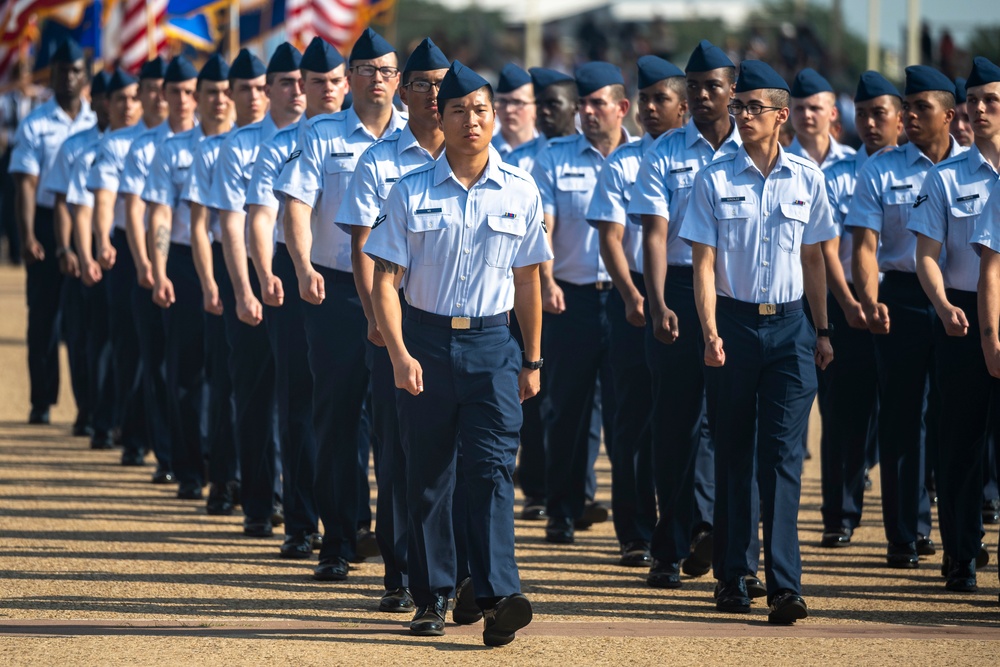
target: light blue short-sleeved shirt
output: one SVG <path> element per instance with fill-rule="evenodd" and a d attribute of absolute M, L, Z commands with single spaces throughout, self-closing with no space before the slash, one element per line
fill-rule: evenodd
<path fill-rule="evenodd" d="M 645 154 L 638 175 L 628 210 L 632 220 L 641 224 L 641 215 L 655 215 L 668 220 L 667 260 L 668 265 L 691 267 L 692 263 L 692 250 L 690 245 L 680 239 L 679 233 L 691 194 L 695 178 L 698 172 L 718 157 L 735 153 L 742 143 L 734 121 L 730 134 L 716 151 L 700 132 L 693 121 L 689 121 L 684 127 L 667 133 L 656 140 Z"/>
<path fill-rule="evenodd" d="M 841 161 L 854 157 L 856 150 L 839 142 L 831 136 L 830 139 L 830 146 L 827 155 L 822 163 L 818 165 L 824 171 Z M 815 162 L 799 141 L 796 136 L 786 150 L 790 153 L 808 160 L 816 164 Z"/>
<path fill-rule="evenodd" d="M 72 164 L 70 170 L 66 193 L 66 201 L 71 207 L 84 206 L 92 209 L 94 205 L 94 194 L 86 188 L 87 176 L 96 158 L 99 145 L 91 145 L 81 151 Z"/>
<path fill-rule="evenodd" d="M 650 148 L 654 141 L 651 135 L 645 133 L 640 140 L 619 146 L 607 159 L 599 177 L 597 185 L 586 213 L 586 220 L 595 227 L 600 221 L 623 225 L 624 229 L 622 244 L 630 271 L 642 274 L 642 238 L 640 224 L 629 224 L 628 206 L 633 193 L 635 182 L 644 153 Z"/>
<path fill-rule="evenodd" d="M 39 187 L 48 191 L 54 195 L 66 196 L 69 191 L 74 169 L 82 155 L 89 154 L 92 160 L 93 152 L 104 133 L 95 125 L 70 136 L 64 141 L 57 152 L 56 159 L 39 183 Z"/>
<path fill-rule="evenodd" d="M 375 141 L 402 129 L 407 118 L 394 110 L 390 121 L 382 137 L 373 136 L 363 124 L 353 108 L 333 114 L 316 116 L 308 120 L 308 127 L 299 147 L 301 153 L 290 160 L 285 166 L 275 185 L 275 192 L 300 200 L 313 208 L 311 222 L 313 238 L 311 260 L 314 264 L 345 272 L 352 272 L 350 236 L 335 224 L 336 216 L 360 156 Z"/>
<path fill-rule="evenodd" d="M 579 285 L 611 280 L 599 252 L 599 239 L 597 231 L 586 221 L 586 213 L 606 158 L 581 134 L 549 140 L 545 149 L 538 155 L 532 173 L 541 194 L 544 213 L 553 215 L 557 222 L 552 238 L 554 255 L 553 274 L 556 279 Z M 626 142 L 632 140 L 625 134 Z"/>
<path fill-rule="evenodd" d="M 804 291 L 800 251 L 802 244 L 811 245 L 835 238 L 837 233 L 826 194 L 823 172 L 813 163 L 779 149 L 779 157 L 773 170 L 765 180 L 742 145 L 735 154 L 719 158 L 699 173 L 680 232 L 681 239 L 716 247 L 716 291 L 720 295 L 751 303 L 785 303 L 801 299 Z"/>
<path fill-rule="evenodd" d="M 220 148 L 211 182 L 211 190 L 208 196 L 210 206 L 221 211 L 244 212 L 249 186 L 253 173 L 253 169 L 262 145 L 269 141 L 278 130 L 269 112 L 260 122 L 237 128 L 230 132 Z"/>
<path fill-rule="evenodd" d="M 974 144 L 960 155 L 944 160 L 933 167 L 928 173 L 921 190 L 919 203 L 911 213 L 907 228 L 911 231 L 944 244 L 940 260 L 945 287 L 970 292 L 978 291 L 979 269 L 979 257 L 972 245 L 975 241 L 977 224 L 983 213 L 991 192 L 998 181 L 998 174 Z"/>
<path fill-rule="evenodd" d="M 394 185 L 380 217 L 364 247 L 366 254 L 398 264 L 406 269 L 401 280 L 407 302 L 415 308 L 450 317 L 483 317 L 510 311 L 514 301 L 513 268 L 528 266 L 550 260 L 552 255 L 546 242 L 541 201 L 537 188 L 527 172 L 503 163 L 496 151 L 491 146 L 489 160 L 482 178 L 468 190 L 455 179 L 445 153 L 435 161 L 412 170 Z"/>
<path fill-rule="evenodd" d="M 907 225 L 927 173 L 934 164 L 913 143 L 907 144 L 886 150 L 868 159 L 858 174 L 855 191 L 843 225 L 848 228 L 869 228 L 879 233 L 878 265 L 881 272 L 893 270 L 916 273 L 916 239 L 913 233 L 907 230 Z M 952 139 L 949 158 L 965 150 Z"/>
<path fill-rule="evenodd" d="M 276 132 L 271 139 L 263 144 L 254 164 L 246 199 L 246 206 L 257 205 L 266 207 L 276 211 L 276 222 L 274 234 L 275 242 L 285 243 L 283 216 L 283 201 L 276 196 L 274 185 L 283 167 L 297 149 L 307 125 L 307 119 L 303 116 L 299 121 Z"/>
<path fill-rule="evenodd" d="M 75 119 L 70 118 L 54 99 L 50 99 L 30 113 L 20 125 L 14 139 L 9 168 L 9 173 L 13 174 L 20 173 L 39 177 L 39 185 L 36 192 L 36 202 L 38 206 L 53 208 L 55 204 L 55 196 L 53 192 L 42 187 L 47 175 L 55 163 L 58 151 L 65 140 L 70 136 L 96 125 L 96 115 L 86 100 L 81 100 L 81 108 Z"/>
<path fill-rule="evenodd" d="M 167 120 L 156 127 L 141 133 L 134 139 L 126 156 L 118 190 L 120 194 L 130 194 L 142 196 L 144 191 L 153 159 L 158 148 L 175 135 Z"/>
<path fill-rule="evenodd" d="M 983 204 L 981 212 L 978 216 L 970 242 L 974 250 L 978 254 L 983 246 L 1000 253 L 1000 181 L 993 185 L 990 195 Z"/>
<path fill-rule="evenodd" d="M 170 206 L 172 213 L 171 242 L 190 246 L 191 235 L 190 224 L 190 202 L 181 196 L 191 174 L 195 156 L 205 137 L 200 126 L 170 138 L 157 149 L 150 167 L 142 197 L 146 202 Z"/>
<path fill-rule="evenodd" d="M 93 164 L 86 177 L 86 188 L 90 191 L 106 190 L 115 193 L 119 191 L 126 160 L 134 140 L 148 130 L 141 120 L 137 125 L 106 133 L 102 138 Z M 124 230 L 126 225 L 124 197 L 117 197 L 114 204 L 113 227 Z"/>
<path fill-rule="evenodd" d="M 516 166 L 529 173 L 531 173 L 538 155 L 548 144 L 548 140 L 544 134 L 539 134 L 533 139 L 513 149 L 503 158 L 505 162 Z"/>
<path fill-rule="evenodd" d="M 372 145 L 359 158 L 352 180 L 335 219 L 338 226 L 349 235 L 351 226 L 372 227 L 381 211 L 394 184 L 405 174 L 434 160 L 433 156 L 421 146 L 407 124 L 402 130 Z"/>
<path fill-rule="evenodd" d="M 853 283 L 852 255 L 853 251 L 853 234 L 843 225 L 854 194 L 859 172 L 870 156 L 864 146 L 851 157 L 840 161 L 823 170 L 826 180 L 826 189 L 834 220 L 840 234 L 839 257 L 847 283 Z"/>
<path fill-rule="evenodd" d="M 505 161 L 507 157 L 514 149 L 504 137 L 498 125 L 498 128 L 491 141 L 493 146 Z M 533 134 L 533 139 L 538 137 L 539 134 L 536 129 Z"/>
<path fill-rule="evenodd" d="M 217 241 L 221 241 L 222 237 L 220 218 L 217 210 L 213 205 L 211 197 L 212 185 L 216 177 L 217 161 L 221 147 L 231 134 L 230 132 L 204 137 L 198 146 L 194 154 L 193 164 L 181 192 L 181 199 L 188 203 L 195 203 L 208 208 L 210 237 Z"/>

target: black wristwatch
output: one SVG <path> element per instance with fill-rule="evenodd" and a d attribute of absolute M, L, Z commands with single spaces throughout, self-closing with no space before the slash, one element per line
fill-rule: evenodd
<path fill-rule="evenodd" d="M 533 370 L 538 370 L 542 368 L 544 360 L 540 357 L 537 361 L 528 361 L 525 359 L 522 360 L 522 367 L 526 369 Z"/>
<path fill-rule="evenodd" d="M 66 255 L 70 252 L 70 248 L 65 246 L 56 247 L 55 254 L 56 259 L 60 259 Z"/>
<path fill-rule="evenodd" d="M 834 327 L 832 323 L 830 323 L 827 328 L 816 329 L 816 333 L 817 337 L 824 337 L 831 338 L 834 331 Z"/>

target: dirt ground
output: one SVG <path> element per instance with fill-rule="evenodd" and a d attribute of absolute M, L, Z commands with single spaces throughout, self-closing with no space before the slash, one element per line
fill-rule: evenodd
<path fill-rule="evenodd" d="M 416 638 L 407 633 L 409 617 L 375 612 L 381 590 L 381 561 L 358 563 L 346 583 L 319 583 L 310 578 L 312 562 L 279 560 L 280 537 L 257 539 L 243 537 L 240 517 L 207 517 L 203 502 L 176 500 L 173 488 L 150 484 L 151 468 L 121 468 L 118 451 L 90 451 L 87 440 L 69 436 L 75 410 L 66 374 L 51 426 L 29 427 L 23 270 L 0 266 L 0 548 L 0 665 L 122 665 L 259 664 L 336 665 L 428 664 L 459 659 L 464 665 L 506 661 L 516 665 L 587 664 L 872 664 L 995 665 L 1000 651 L 1000 610 L 996 561 L 997 527 L 987 530 L 992 562 L 979 574 L 979 593 L 955 594 L 944 591 L 939 555 L 925 558 L 917 571 L 885 569 L 878 478 L 866 498 L 867 515 L 848 550 L 821 550 L 818 416 L 812 420 L 812 459 L 806 463 L 799 525 L 809 619 L 787 628 L 768 626 L 765 606 L 758 600 L 749 616 L 723 615 L 714 610 L 711 578 L 686 579 L 680 591 L 653 590 L 644 584 L 644 571 L 617 566 L 617 546 L 610 521 L 578 534 L 576 545 L 557 548 L 544 542 L 544 523 L 517 521 L 518 559 L 524 590 L 534 605 L 534 622 L 508 647 L 487 650 L 481 643 L 481 626 L 449 626 L 443 638 Z M 600 499 L 609 501 L 610 481 L 607 459 L 599 461 Z"/>

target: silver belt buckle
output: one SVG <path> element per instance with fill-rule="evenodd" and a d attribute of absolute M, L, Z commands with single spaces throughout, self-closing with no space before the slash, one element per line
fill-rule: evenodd
<path fill-rule="evenodd" d="M 451 328 L 457 330 L 467 330 L 471 328 L 471 319 L 468 317 L 451 317 Z"/>
<path fill-rule="evenodd" d="M 772 315 L 776 314 L 777 310 L 777 304 L 769 303 L 762 303 L 758 305 L 758 311 L 759 315 Z"/>

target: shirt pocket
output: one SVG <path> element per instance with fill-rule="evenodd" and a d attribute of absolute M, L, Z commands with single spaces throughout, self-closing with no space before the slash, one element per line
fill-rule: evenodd
<path fill-rule="evenodd" d="M 408 219 L 407 227 L 412 245 L 411 256 L 415 257 L 417 263 L 428 266 L 438 266 L 444 264 L 450 252 L 447 229 L 450 216 L 446 213 L 438 210 L 431 213 L 415 213 Z"/>
<path fill-rule="evenodd" d="M 911 209 L 916 201 L 918 193 L 917 188 L 909 188 L 891 189 L 883 194 L 884 228 L 881 235 L 885 235 L 887 230 L 901 234 L 907 237 L 911 235 L 906 229 Z"/>
<path fill-rule="evenodd" d="M 180 203 L 182 194 L 188 179 L 192 172 L 193 158 L 189 156 L 179 158 L 175 168 L 171 170 L 170 176 L 172 189 L 173 208 L 177 208 Z"/>
<path fill-rule="evenodd" d="M 777 220 L 778 224 L 777 234 L 779 247 L 782 251 L 794 254 L 799 254 L 805 226 L 809 220 L 810 205 L 806 203 L 780 203 L 780 215 Z"/>
<path fill-rule="evenodd" d="M 523 218 L 512 218 L 499 215 L 487 215 L 487 223 L 489 230 L 485 246 L 486 263 L 492 267 L 507 270 L 511 267 L 513 257 L 519 241 L 526 234 L 526 224 Z"/>
<path fill-rule="evenodd" d="M 584 212 L 596 185 L 596 176 L 580 173 L 575 173 L 558 176 L 556 182 L 557 196 L 557 206 L 561 213 L 571 215 L 578 211 Z"/>
<path fill-rule="evenodd" d="M 385 201 L 388 197 L 393 187 L 398 179 L 394 178 L 388 179 L 378 185 L 377 192 L 379 199 Z"/>
<path fill-rule="evenodd" d="M 949 226 L 948 235 L 952 241 L 960 245 L 965 245 L 972 241 L 977 220 L 985 205 L 985 201 L 981 196 L 977 198 L 959 202 L 952 202 L 949 208 Z"/>
<path fill-rule="evenodd" d="M 751 244 L 751 219 L 754 213 L 754 207 L 752 203 L 744 202 L 733 203 L 723 202 L 718 205 L 716 211 L 716 217 L 719 223 L 719 232 L 720 246 L 724 240 L 724 247 L 727 252 L 746 252 Z"/>
<path fill-rule="evenodd" d="M 324 162 L 324 169 L 326 177 L 321 187 L 322 194 L 328 195 L 339 203 L 356 166 L 356 158 L 352 155 L 336 153 L 327 157 Z"/>

